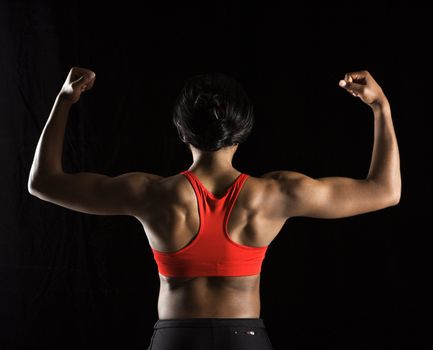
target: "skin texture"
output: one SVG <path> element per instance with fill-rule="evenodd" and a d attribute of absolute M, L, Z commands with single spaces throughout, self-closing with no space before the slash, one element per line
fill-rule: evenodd
<path fill-rule="evenodd" d="M 297 216 L 321 218 L 340 218 L 369 212 L 395 205 L 400 201 L 401 182 L 398 145 L 394 131 L 389 103 L 381 88 L 367 71 L 348 72 L 338 85 L 371 107 L 374 119 L 374 144 L 368 175 L 363 179 L 340 177 L 313 178 L 297 172 L 287 171 L 273 171 L 258 177 L 248 177 L 232 210 L 227 227 L 231 239 L 241 244 L 253 246 L 269 245 L 277 236 L 287 219 Z M 61 160 L 65 128 L 70 108 L 80 98 L 81 93 L 92 88 L 96 75 L 88 69 L 72 68 L 57 98 L 37 145 L 28 183 L 29 193 L 41 199 L 80 212 L 98 215 L 132 215 L 142 224 L 151 247 L 158 250 L 169 252 L 181 249 L 195 237 L 199 226 L 198 208 L 194 191 L 186 178 L 180 174 L 167 177 L 141 172 L 132 172 L 113 177 L 87 172 L 68 174 L 63 171 Z M 202 317 L 260 317 L 260 275 L 232 277 L 213 276 L 189 278 L 173 278 L 160 275 L 160 290 L 158 304 L 159 319 Z M 223 194 L 240 173 L 231 163 L 238 145 L 227 147 L 215 152 L 203 152 L 188 144 L 194 161 L 189 169 L 195 174 L 206 188 L 216 196 Z"/>

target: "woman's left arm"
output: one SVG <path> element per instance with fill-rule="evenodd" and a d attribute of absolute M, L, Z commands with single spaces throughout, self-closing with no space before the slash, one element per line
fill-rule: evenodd
<path fill-rule="evenodd" d="M 157 175 L 139 172 L 132 172 L 113 177 L 100 174 L 85 172 L 70 174 L 64 172 L 62 165 L 62 154 L 65 130 L 69 113 L 71 106 L 79 100 L 81 93 L 92 88 L 95 80 L 95 73 L 86 69 L 74 67 L 70 71 L 66 80 L 56 99 L 49 117 L 38 142 L 28 180 L 28 189 L 29 193 L 43 200 L 74 210 L 90 214 L 103 215 L 129 215 L 138 216 L 149 185 L 149 184 L 163 177 Z"/>

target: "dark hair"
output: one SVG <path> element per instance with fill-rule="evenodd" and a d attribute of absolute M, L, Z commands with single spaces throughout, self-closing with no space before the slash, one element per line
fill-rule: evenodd
<path fill-rule="evenodd" d="M 220 148 L 244 142 L 251 132 L 254 121 L 253 107 L 243 87 L 234 79 L 222 73 L 211 73 L 194 76 L 188 79 L 177 98 L 173 112 L 173 122 L 182 141 L 191 144 L 202 151 L 211 152 L 219 150 Z"/>

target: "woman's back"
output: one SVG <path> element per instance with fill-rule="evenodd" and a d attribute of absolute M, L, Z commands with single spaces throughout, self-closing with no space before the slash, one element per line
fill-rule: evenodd
<path fill-rule="evenodd" d="M 260 300 L 259 296 L 260 274 L 240 276 L 167 277 L 160 273 L 160 289 L 158 311 L 160 319 L 201 317 L 254 318 L 260 316 Z M 142 223 L 152 249 L 164 252 L 175 252 L 187 246 L 195 239 L 200 226 L 199 210 L 196 193 L 185 176 L 178 174 L 155 181 L 147 193 L 143 209 L 143 215 L 136 218 Z M 259 247 L 268 246 L 280 231 L 286 220 L 283 216 L 278 216 L 278 201 L 276 195 L 278 189 L 273 179 L 248 176 L 240 190 L 227 220 L 227 232 L 231 240 L 244 246 Z M 234 169 L 231 171 L 209 176 L 198 170 L 192 172 L 203 188 L 217 198 L 221 197 L 236 180 L 241 173 Z M 206 240 L 206 230 L 204 230 L 202 240 Z"/>
<path fill-rule="evenodd" d="M 315 178 L 299 173 L 286 171 L 275 171 L 258 178 L 240 174 L 232 165 L 233 156 L 239 144 L 246 140 L 253 127 L 252 106 L 241 86 L 235 81 L 223 75 L 203 75 L 188 81 L 179 97 L 174 110 L 173 122 L 183 143 L 188 145 L 193 157 L 193 163 L 190 170 L 165 178 L 155 174 L 132 172 L 113 177 L 85 172 L 67 174 L 62 171 L 61 160 L 63 138 L 65 123 L 71 104 L 79 100 L 81 92 L 92 87 L 95 77 L 93 72 L 79 68 L 72 68 L 58 97 L 38 145 L 29 178 L 28 188 L 30 193 L 44 200 L 81 212 L 100 215 L 130 215 L 136 217 L 143 225 L 156 260 L 160 274 L 159 319 L 155 325 L 149 349 L 167 350 L 182 349 L 272 349 L 260 312 L 259 290 L 261 265 L 267 248 L 289 217 L 300 216 L 323 218 L 341 218 L 369 212 L 395 205 L 399 202 L 401 191 L 400 158 L 389 103 L 381 88 L 367 71 L 349 72 L 339 85 L 371 107 L 374 117 L 374 142 L 370 166 L 367 176 L 361 179 L 338 176 Z"/>

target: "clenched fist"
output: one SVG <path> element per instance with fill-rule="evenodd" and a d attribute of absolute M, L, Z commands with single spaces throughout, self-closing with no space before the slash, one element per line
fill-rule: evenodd
<path fill-rule="evenodd" d="M 91 89 L 95 81 L 96 76 L 94 72 L 85 68 L 73 67 L 70 71 L 63 85 L 59 95 L 62 99 L 67 101 L 71 103 L 76 103 L 80 99 L 81 93 L 87 90 Z"/>
<path fill-rule="evenodd" d="M 354 96 L 359 98 L 365 103 L 371 106 L 371 107 L 376 104 L 382 104 L 386 101 L 386 97 L 383 92 L 381 88 L 368 71 L 355 71 L 357 72 L 346 73 L 344 80 L 339 80 L 339 85 L 345 89 Z"/>

